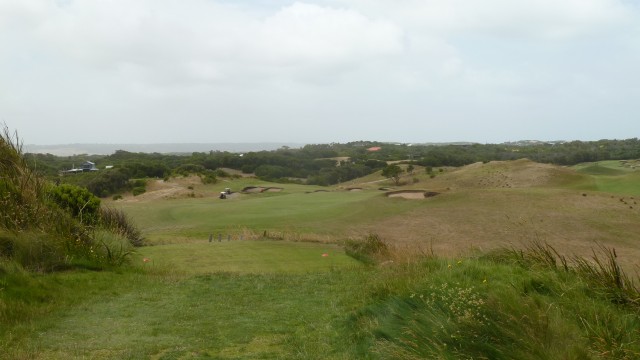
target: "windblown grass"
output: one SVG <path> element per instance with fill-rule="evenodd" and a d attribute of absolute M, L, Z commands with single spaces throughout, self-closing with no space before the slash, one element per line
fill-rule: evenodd
<path fill-rule="evenodd" d="M 339 266 L 321 269 L 293 261 L 294 268 L 276 272 L 268 261 L 256 263 L 253 271 L 242 271 L 243 262 L 227 253 L 234 248 L 244 251 L 244 245 L 267 246 L 270 241 L 241 242 L 205 243 L 195 249 L 189 244 L 143 248 L 153 260 L 115 272 L 69 272 L 35 276 L 6 264 L 0 269 L 5 275 L 0 285 L 0 320 L 6 327 L 0 331 L 1 358 L 80 358 L 90 356 L 96 359 L 142 358 L 245 358 L 374 359 L 634 359 L 640 356 L 640 312 L 635 302 L 637 291 L 627 287 L 626 301 L 610 296 L 619 290 L 607 290 L 612 282 L 624 286 L 606 260 L 587 259 L 591 270 L 582 269 L 570 256 L 565 263 L 545 244 L 520 251 L 505 249 L 488 254 L 462 258 L 443 258 L 432 255 L 403 262 L 399 255 L 390 253 L 395 262 L 384 266 Z M 298 247 L 306 244 L 274 241 L 284 247 L 292 245 L 290 250 L 279 248 L 284 258 L 301 258 Z M 239 268 L 206 266 L 212 256 L 238 262 Z M 309 244 L 318 260 L 331 260 L 320 256 L 324 244 Z M 193 272 L 183 271 L 191 263 Z M 179 269 L 179 275 L 165 269 Z"/>
<path fill-rule="evenodd" d="M 97 213 L 93 221 L 83 221 L 83 207 L 76 209 L 69 209 L 59 203 L 64 199 L 71 200 L 72 192 L 56 193 L 57 188 L 36 173 L 37 163 L 30 167 L 22 155 L 22 146 L 17 134 L 11 134 L 5 125 L 0 134 L 0 258 L 8 259 L 16 262 L 27 269 L 43 272 L 59 270 L 78 265 L 95 268 L 107 265 L 121 264 L 130 252 L 123 248 L 118 238 L 124 237 L 133 245 L 139 245 L 143 242 L 140 233 L 121 211 L 106 209 Z M 99 208 L 99 201 L 96 197 L 93 205 Z M 105 232 L 114 233 L 107 236 Z"/>
<path fill-rule="evenodd" d="M 355 325 L 368 324 L 366 328 L 373 335 L 374 347 L 382 358 L 406 359 L 443 358 L 529 359 L 552 358 L 636 359 L 640 354 L 640 308 L 638 304 L 638 289 L 617 265 L 615 251 L 603 249 L 590 259 L 577 257 L 565 258 L 547 244 L 536 244 L 524 250 L 503 249 L 481 257 L 452 260 L 432 258 L 416 263 L 387 268 L 380 274 L 373 291 L 377 300 L 361 310 L 353 320 Z"/>

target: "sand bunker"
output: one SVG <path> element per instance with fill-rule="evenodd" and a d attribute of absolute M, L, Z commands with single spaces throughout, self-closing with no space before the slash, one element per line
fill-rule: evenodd
<path fill-rule="evenodd" d="M 249 186 L 242 189 L 241 192 L 246 193 L 253 193 L 272 192 L 279 192 L 283 190 L 283 188 L 277 187 L 261 187 Z"/>
<path fill-rule="evenodd" d="M 390 198 L 399 197 L 409 199 L 424 199 L 430 197 L 437 196 L 439 193 L 431 191 L 419 190 L 402 190 L 398 191 L 389 192 L 385 195 Z"/>

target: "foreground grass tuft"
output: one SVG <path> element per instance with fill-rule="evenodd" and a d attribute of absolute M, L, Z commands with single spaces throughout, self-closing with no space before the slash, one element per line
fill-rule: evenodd
<path fill-rule="evenodd" d="M 375 324 L 368 328 L 375 337 L 374 349 L 383 358 L 406 359 L 443 358 L 537 359 L 576 359 L 581 358 L 634 359 L 640 357 L 640 309 L 637 305 L 638 291 L 616 265 L 613 251 L 605 252 L 607 264 L 597 256 L 590 260 L 577 258 L 570 264 L 559 259 L 557 253 L 547 245 L 539 244 L 524 251 L 502 250 L 481 258 L 452 260 L 428 259 L 416 264 L 384 270 L 373 294 L 386 294 L 359 312 L 353 324 Z"/>

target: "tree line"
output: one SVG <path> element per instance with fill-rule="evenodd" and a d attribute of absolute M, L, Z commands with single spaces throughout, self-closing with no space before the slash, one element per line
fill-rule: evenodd
<path fill-rule="evenodd" d="M 277 150 L 237 153 L 219 151 L 197 152 L 186 154 L 136 153 L 119 150 L 110 155 L 90 155 L 56 156 L 49 154 L 26 154 L 25 158 L 36 171 L 57 181 L 74 183 L 86 187 L 96 195 L 105 196 L 121 191 L 131 185 L 131 179 L 148 178 L 164 178 L 176 175 L 198 174 L 207 182 L 215 182 L 218 177 L 231 176 L 223 169 L 233 169 L 268 181 L 300 183 L 318 185 L 331 185 L 367 175 L 385 168 L 389 161 L 402 161 L 427 167 L 460 166 L 478 162 L 513 160 L 524 158 L 543 163 L 562 165 L 572 165 L 584 162 L 631 159 L 640 158 L 640 140 L 633 138 L 622 140 L 576 141 L 547 143 L 463 144 L 430 145 L 412 144 L 396 144 L 368 141 L 322 144 L 310 144 L 300 148 L 283 147 Z M 85 161 L 95 162 L 102 171 L 60 177 L 61 172 Z M 108 165 L 113 168 L 103 170 Z"/>

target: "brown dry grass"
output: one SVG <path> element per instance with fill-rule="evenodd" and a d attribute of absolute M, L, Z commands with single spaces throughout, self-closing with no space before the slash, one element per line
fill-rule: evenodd
<path fill-rule="evenodd" d="M 412 211 L 354 228 L 354 232 L 377 233 L 385 240 L 409 253 L 429 252 L 433 250 L 436 254 L 454 256 L 480 250 L 487 250 L 504 246 L 522 247 L 534 240 L 546 241 L 562 253 L 589 256 L 592 250 L 600 244 L 615 248 L 624 267 L 633 271 L 640 269 L 640 207 L 631 207 L 610 194 L 580 191 L 567 189 L 566 185 L 589 182 L 589 177 L 579 174 L 568 168 L 522 160 L 506 162 L 478 163 L 459 168 L 451 168 L 441 172 L 436 171 L 436 178 L 430 178 L 416 170 L 421 182 L 401 187 L 405 189 L 440 189 L 441 194 L 436 197 L 425 199 L 424 206 Z"/>
<path fill-rule="evenodd" d="M 454 256 L 474 249 L 486 250 L 504 246 L 519 247 L 535 240 L 546 241 L 562 253 L 589 256 L 593 248 L 600 244 L 616 248 L 622 264 L 629 269 L 640 265 L 640 209 L 632 209 L 606 194 L 591 194 L 583 197 L 581 192 L 566 190 L 542 189 L 515 189 L 517 190 L 454 191 L 426 200 L 426 206 L 401 215 L 389 217 L 378 222 L 362 226 L 359 231 L 379 234 L 383 239 L 401 247 L 409 247 L 419 251 L 432 248 L 437 254 Z"/>
<path fill-rule="evenodd" d="M 512 161 L 494 161 L 487 163 L 476 163 L 458 168 L 449 168 L 442 172 L 435 172 L 436 176 L 425 180 L 429 187 L 466 190 L 473 189 L 498 189 L 544 187 L 556 187 L 565 184 L 587 181 L 588 177 L 577 173 L 571 169 L 554 165 L 537 163 L 526 159 Z M 420 186 L 425 187 L 423 182 Z"/>

